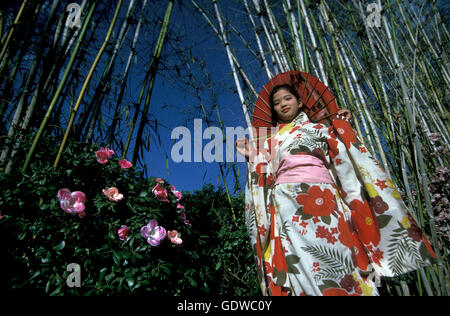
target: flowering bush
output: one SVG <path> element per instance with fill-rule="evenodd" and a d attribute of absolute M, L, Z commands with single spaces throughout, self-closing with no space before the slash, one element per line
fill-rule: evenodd
<path fill-rule="evenodd" d="M 240 215 L 237 224 L 233 221 L 225 192 L 216 192 L 211 185 L 196 193 L 180 192 L 161 178 L 146 178 L 136 168 L 122 169 L 117 158 L 108 156 L 109 163 L 99 162 L 98 147 L 87 146 L 81 143 L 71 143 L 63 154 L 59 169 L 55 170 L 50 164 L 45 164 L 45 158 L 56 156 L 55 140 L 49 137 L 42 140 L 43 145 L 30 166 L 28 173 L 22 174 L 19 169 L 10 175 L 0 174 L 0 213 L 0 255 L 4 273 L 0 273 L 0 290 L 19 294 L 25 291 L 40 295 L 138 295 L 142 294 L 167 295 L 188 295 L 259 294 L 254 265 L 242 216 L 244 212 L 242 198 L 233 198 L 235 212 Z M 81 269 L 81 287 L 69 287 L 66 282 L 70 272 L 66 268 L 72 263 L 79 264 Z M 79 216 L 81 212 L 86 212 L 84 217 Z M 30 144 L 24 144 L 23 148 L 28 148 Z"/>

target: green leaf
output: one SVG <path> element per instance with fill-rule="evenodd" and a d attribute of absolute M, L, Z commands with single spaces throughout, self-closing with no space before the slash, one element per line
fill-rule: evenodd
<path fill-rule="evenodd" d="M 130 288 L 133 287 L 134 283 L 135 283 L 135 279 L 134 276 L 127 276 L 126 279 L 126 281 L 128 285 Z"/>
<path fill-rule="evenodd" d="M 50 289 L 52 281 L 51 283 L 51 280 L 48 280 L 46 285 L 45 292 L 46 293 L 48 293 Z"/>
<path fill-rule="evenodd" d="M 32 279 L 40 275 L 40 271 L 36 271 L 30 279 Z"/>
<path fill-rule="evenodd" d="M 50 296 L 56 296 L 59 292 L 60 294 L 63 285 L 61 285 L 57 287 L 53 292 L 48 295 Z"/>
<path fill-rule="evenodd" d="M 50 262 L 51 261 L 51 257 L 49 256 L 45 257 L 47 258 L 43 258 L 42 257 L 41 262 L 45 264 Z"/>
<path fill-rule="evenodd" d="M 22 233 L 18 236 L 18 240 L 23 240 L 24 239 L 26 235 L 26 231 Z"/>
<path fill-rule="evenodd" d="M 136 247 L 135 252 L 142 252 L 146 250 L 148 248 L 145 246 L 141 246 L 137 248 Z"/>
<path fill-rule="evenodd" d="M 188 280 L 191 285 L 191 286 L 195 287 L 199 284 L 190 276 L 186 276 Z"/>
<path fill-rule="evenodd" d="M 121 261 L 121 257 L 119 253 L 113 252 L 113 260 L 116 265 L 120 265 Z"/>
<path fill-rule="evenodd" d="M 57 245 L 52 248 L 56 251 L 60 251 L 65 248 L 65 241 L 62 241 Z"/>
<path fill-rule="evenodd" d="M 105 280 L 108 282 L 115 277 L 115 273 L 113 272 L 111 273 L 105 277 Z"/>
<path fill-rule="evenodd" d="M 99 275 L 99 281 L 101 281 L 104 277 L 108 269 L 106 267 L 102 269 L 101 268 Z"/>
<path fill-rule="evenodd" d="M 147 197 L 148 193 L 147 191 L 142 191 L 139 196 L 140 197 Z"/>
<path fill-rule="evenodd" d="M 162 265 L 161 268 L 167 275 L 171 275 L 171 269 L 167 266 L 169 265 Z"/>

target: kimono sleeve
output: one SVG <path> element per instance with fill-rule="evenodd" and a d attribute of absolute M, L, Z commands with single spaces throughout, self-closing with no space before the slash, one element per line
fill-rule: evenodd
<path fill-rule="evenodd" d="M 344 120 L 334 120 L 328 131 L 327 136 L 331 166 L 337 180 L 337 185 L 342 197 L 350 209 L 352 225 L 377 275 L 390 277 L 409 272 L 433 263 L 436 257 L 427 239 L 402 200 L 398 190 L 387 176 L 377 160 L 373 158 L 362 142 L 358 138 L 348 122 Z"/>
<path fill-rule="evenodd" d="M 266 293 L 268 286 L 264 270 L 264 257 L 269 246 L 270 242 L 270 219 L 267 210 L 272 189 L 273 174 L 273 170 L 268 147 L 265 145 L 261 150 L 255 151 L 247 164 L 247 175 L 245 191 L 245 220 L 250 239 L 250 243 L 253 251 L 257 267 L 257 273 L 261 286 L 262 293 Z"/>

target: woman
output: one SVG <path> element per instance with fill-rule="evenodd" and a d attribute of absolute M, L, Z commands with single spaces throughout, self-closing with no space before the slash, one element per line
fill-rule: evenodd
<path fill-rule="evenodd" d="M 248 170 L 249 174 L 246 186 L 246 221 L 257 264 L 257 270 L 263 295 L 379 295 L 374 281 L 383 276 L 390 277 L 411 271 L 432 262 L 435 256 L 428 242 L 407 210 L 398 192 L 377 162 L 371 156 L 345 119 L 334 120 L 330 127 L 310 121 L 304 112 L 297 91 L 288 84 L 274 87 L 270 95 L 272 118 L 276 123 L 278 130 L 265 140 L 263 148 L 253 149 L 247 139 L 239 139 L 236 143 L 237 150 L 249 159 Z"/>

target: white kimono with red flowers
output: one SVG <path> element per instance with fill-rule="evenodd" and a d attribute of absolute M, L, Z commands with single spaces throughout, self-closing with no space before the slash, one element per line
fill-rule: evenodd
<path fill-rule="evenodd" d="M 349 123 L 343 120 L 334 120 L 332 126 L 310 122 L 306 114 L 301 112 L 291 123 L 280 125 L 278 131 L 267 139 L 248 166 L 248 174 L 246 186 L 246 222 L 257 265 L 258 274 L 263 295 L 378 295 L 375 280 L 381 276 L 391 277 L 417 269 L 434 261 L 435 255 L 429 243 L 406 208 L 392 182 L 356 136 Z"/>

